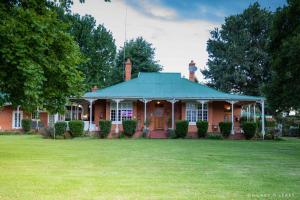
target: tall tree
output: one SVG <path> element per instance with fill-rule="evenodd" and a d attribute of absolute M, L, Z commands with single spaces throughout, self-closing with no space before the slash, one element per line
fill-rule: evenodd
<path fill-rule="evenodd" d="M 300 109 L 300 61 L 299 57 L 300 53 L 300 0 L 288 0 L 288 5 L 278 9 L 275 15 L 271 33 L 271 40 L 272 70 L 272 79 L 266 88 L 266 92 L 269 104 L 275 111 L 288 111 L 292 109 Z"/>
<path fill-rule="evenodd" d="M 216 88 L 226 92 L 231 92 L 252 95 L 262 95 L 262 86 L 270 77 L 269 67 L 270 59 L 268 51 L 268 46 L 270 41 L 269 36 L 272 18 L 272 16 L 270 12 L 264 9 L 262 9 L 258 3 L 254 3 L 240 14 L 227 17 L 224 24 L 218 29 L 211 31 L 211 37 L 207 43 L 207 49 L 209 56 L 208 64 L 208 69 L 202 71 L 205 78 L 209 80 L 208 84 Z"/>
<path fill-rule="evenodd" d="M 1 99 L 5 99 L 15 105 L 21 105 L 24 109 L 29 111 L 36 110 L 36 107 L 43 107 L 52 112 L 58 112 L 63 111 L 65 104 L 70 96 L 79 96 L 83 90 L 82 84 L 83 78 L 81 72 L 77 69 L 78 64 L 83 60 L 78 46 L 74 41 L 70 34 L 66 33 L 66 24 L 59 20 L 55 11 L 55 4 L 51 1 L 39 0 L 41 1 L 31 0 L 22 1 L 14 0 L 10 1 L 0 2 L 0 83 Z"/>
<path fill-rule="evenodd" d="M 111 82 L 110 77 L 111 72 L 113 67 L 116 54 L 116 50 L 115 41 L 113 37 L 111 32 L 102 25 L 96 26 L 96 22 L 94 18 L 90 15 L 86 15 L 82 17 L 77 14 L 73 15 L 68 15 L 64 17 L 66 22 L 67 20 L 70 25 L 70 32 L 79 46 L 81 51 L 87 60 L 86 62 L 81 64 L 79 67 L 85 76 L 85 82 L 88 90 L 93 86 L 104 87 L 110 85 Z"/>
<path fill-rule="evenodd" d="M 155 60 L 155 48 L 153 48 L 151 43 L 148 42 L 141 37 L 137 37 L 139 38 L 133 39 L 125 43 L 125 48 L 123 47 L 119 50 L 117 56 L 116 61 L 116 65 L 112 75 L 114 82 L 112 83 L 115 83 L 120 82 L 124 80 L 124 48 L 125 50 L 125 58 L 130 58 L 132 63 L 132 78 L 137 77 L 138 73 L 141 72 L 157 72 L 162 70 L 162 66 L 157 63 L 159 62 Z"/>

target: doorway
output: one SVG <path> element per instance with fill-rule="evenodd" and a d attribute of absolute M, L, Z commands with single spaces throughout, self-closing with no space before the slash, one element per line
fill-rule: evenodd
<path fill-rule="evenodd" d="M 154 129 L 157 130 L 163 130 L 164 128 L 164 105 L 161 101 L 157 101 L 156 103 L 155 101 L 154 116 Z"/>

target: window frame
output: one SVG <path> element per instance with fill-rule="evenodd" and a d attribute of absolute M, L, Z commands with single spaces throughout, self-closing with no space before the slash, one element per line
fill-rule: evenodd
<path fill-rule="evenodd" d="M 133 119 L 133 102 L 131 101 L 121 101 L 123 102 L 119 102 L 119 112 L 117 115 L 116 110 L 116 102 L 111 102 L 110 105 L 110 119 L 113 125 L 114 124 L 122 124 L 123 119 L 122 114 L 122 112 L 131 112 L 131 117 L 124 120 L 127 120 Z M 112 118 L 112 111 L 115 111 L 115 118 L 119 118 L 118 119 L 113 121 Z"/>
<path fill-rule="evenodd" d="M 193 102 L 186 102 L 185 113 L 185 118 L 189 123 L 189 125 L 196 125 L 196 123 L 198 120 L 202 120 L 202 105 L 201 103 Z M 206 113 L 206 118 L 204 113 L 203 117 L 203 120 L 208 122 L 209 118 L 208 110 L 209 106 L 207 101 L 203 106 L 203 113 L 207 112 Z M 195 121 L 189 121 L 192 120 L 195 119 Z"/>
<path fill-rule="evenodd" d="M 20 120 L 19 123 L 17 122 L 19 125 L 19 127 L 16 126 L 15 119 L 15 115 L 19 112 L 16 110 L 14 110 L 12 114 L 12 129 L 21 129 L 22 128 L 22 124 L 20 123 L 22 123 L 23 115 L 23 111 L 19 111 L 20 117 L 19 116 Z"/>

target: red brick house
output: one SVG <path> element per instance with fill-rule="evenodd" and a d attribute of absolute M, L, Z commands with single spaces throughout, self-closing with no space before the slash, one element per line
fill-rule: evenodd
<path fill-rule="evenodd" d="M 85 130 L 94 131 L 99 130 L 98 125 L 99 120 L 111 120 L 113 125 L 112 128 L 112 133 L 117 134 L 122 131 L 122 120 L 129 119 L 136 119 L 138 123 L 137 132 L 141 133 L 147 120 L 149 126 L 150 136 L 160 132 L 160 135 L 165 134 L 168 129 L 174 129 L 176 120 L 189 120 L 189 133 L 192 134 L 196 132 L 196 120 L 205 120 L 209 122 L 209 132 L 215 132 L 219 131 L 218 124 L 223 121 L 233 121 L 232 134 L 240 131 L 240 127 L 239 120 L 241 116 L 241 107 L 245 105 L 260 103 L 262 110 L 262 118 L 264 118 L 264 97 L 247 96 L 224 93 L 195 82 L 195 74 L 196 68 L 193 60 L 189 65 L 189 79 L 183 78 L 180 73 L 139 73 L 138 77 L 131 79 L 131 63 L 128 59 L 125 66 L 125 81 L 121 83 L 105 88 L 99 90 L 95 88 L 79 99 L 71 99 L 72 105 L 67 106 L 65 116 L 55 115 L 49 115 L 45 112 L 41 112 L 40 117 L 41 122 L 46 126 L 53 124 L 55 121 L 64 120 L 80 119 L 85 121 Z M 5 106 L 0 112 L 0 130 L 9 130 L 19 128 L 19 120 L 23 117 L 34 116 L 27 113 L 20 113 L 18 118 L 17 110 L 9 106 Z M 264 135 L 264 121 L 262 121 L 262 132 Z"/>

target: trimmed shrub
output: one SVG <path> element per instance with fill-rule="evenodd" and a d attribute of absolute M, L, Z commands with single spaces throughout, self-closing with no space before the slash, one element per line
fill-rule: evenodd
<path fill-rule="evenodd" d="M 21 123 L 23 131 L 26 133 L 30 131 L 31 129 L 32 124 L 32 120 L 30 119 L 22 119 Z"/>
<path fill-rule="evenodd" d="M 67 127 L 67 123 L 65 122 L 56 122 L 54 126 L 55 128 L 55 136 L 60 136 L 64 135 L 65 132 Z"/>
<path fill-rule="evenodd" d="M 111 130 L 112 122 L 109 120 L 100 120 L 99 123 L 100 133 L 100 137 L 102 138 L 106 138 L 110 132 Z"/>
<path fill-rule="evenodd" d="M 177 138 L 185 138 L 188 132 L 188 128 L 189 122 L 185 120 L 180 120 L 176 122 L 176 125 L 175 134 Z"/>
<path fill-rule="evenodd" d="M 256 123 L 252 122 L 243 122 L 242 125 L 242 130 L 243 128 L 245 138 L 249 140 L 250 139 L 251 139 L 255 136 L 257 125 Z"/>
<path fill-rule="evenodd" d="M 208 134 L 207 137 L 207 139 L 220 140 L 224 139 L 223 138 L 221 134 Z"/>
<path fill-rule="evenodd" d="M 80 120 L 73 120 L 69 122 L 69 128 L 70 132 L 73 137 L 78 137 L 83 135 L 84 131 L 84 122 Z"/>
<path fill-rule="evenodd" d="M 125 120 L 123 121 L 122 122 L 123 128 L 123 132 L 125 136 L 130 137 L 132 137 L 136 131 L 137 123 L 137 121 L 135 120 Z"/>
<path fill-rule="evenodd" d="M 208 122 L 206 121 L 197 121 L 196 124 L 197 125 L 197 129 L 198 137 L 206 137 L 208 129 Z"/>
<path fill-rule="evenodd" d="M 219 125 L 220 131 L 224 138 L 225 136 L 225 138 L 229 137 L 229 136 L 231 132 L 232 123 L 230 122 L 220 122 Z"/>

